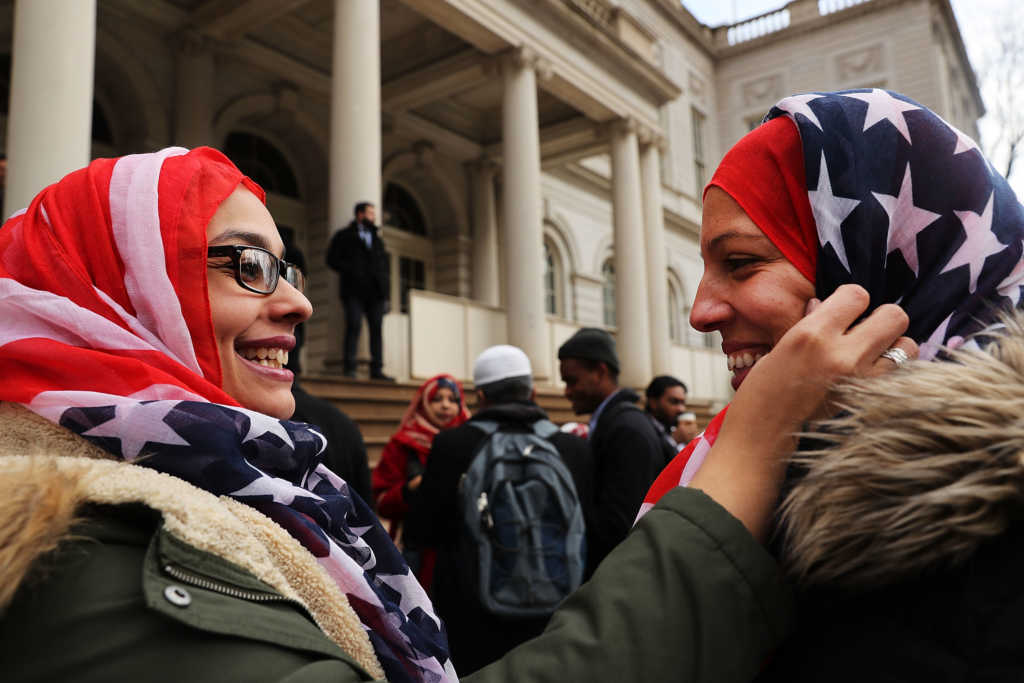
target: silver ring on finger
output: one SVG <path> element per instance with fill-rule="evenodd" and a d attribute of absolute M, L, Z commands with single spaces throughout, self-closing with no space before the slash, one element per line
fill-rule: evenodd
<path fill-rule="evenodd" d="M 891 347 L 881 354 L 880 358 L 885 358 L 893 362 L 899 368 L 903 366 L 906 362 L 910 360 L 909 356 L 903 349 L 896 347 Z"/>

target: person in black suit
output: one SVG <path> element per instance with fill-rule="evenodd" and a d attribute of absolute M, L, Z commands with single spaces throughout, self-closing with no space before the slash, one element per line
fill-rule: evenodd
<path fill-rule="evenodd" d="M 354 209 L 355 218 L 347 227 L 335 233 L 331 241 L 327 258 L 328 266 L 339 273 L 340 279 L 339 293 L 345 312 L 346 327 L 344 341 L 343 371 L 345 376 L 354 377 L 356 373 L 356 352 L 362 319 L 365 314 L 369 328 L 371 360 L 370 375 L 372 379 L 393 381 L 382 372 L 382 320 L 389 307 L 390 291 L 390 275 L 389 258 L 375 222 L 376 208 L 371 202 L 359 202 Z"/>

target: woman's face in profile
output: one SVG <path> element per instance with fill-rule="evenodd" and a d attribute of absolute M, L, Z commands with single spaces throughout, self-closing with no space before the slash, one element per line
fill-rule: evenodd
<path fill-rule="evenodd" d="M 312 311 L 310 302 L 281 276 L 272 294 L 261 294 L 244 289 L 236 280 L 234 268 L 227 258 L 211 258 L 207 270 L 207 278 L 212 320 L 222 371 L 222 388 L 244 407 L 282 419 L 290 417 L 294 410 L 294 401 L 290 391 L 294 373 L 282 367 L 295 344 L 294 327 L 310 317 Z M 262 247 L 280 258 L 284 256 L 284 247 L 270 213 L 254 194 L 240 185 L 219 207 L 207 227 L 207 246 L 238 245 Z"/>
<path fill-rule="evenodd" d="M 713 186 L 706 194 L 699 242 L 705 269 L 691 310 L 690 323 L 695 329 L 706 332 L 718 330 L 723 338 L 722 347 L 733 373 L 732 388 L 738 388 L 754 363 L 770 350 L 803 315 L 808 301 L 815 295 L 814 285 L 803 276 L 725 191 Z"/>

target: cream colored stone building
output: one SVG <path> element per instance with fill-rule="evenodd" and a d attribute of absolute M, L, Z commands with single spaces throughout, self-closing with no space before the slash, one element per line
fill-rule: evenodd
<path fill-rule="evenodd" d="M 355 201 L 368 199 L 383 207 L 385 239 L 392 257 L 393 302 L 385 323 L 386 371 L 402 378 L 420 378 L 445 370 L 468 378 L 475 354 L 492 343 L 509 342 L 527 349 L 540 381 L 557 382 L 556 347 L 580 325 L 608 326 L 616 331 L 626 385 L 643 386 L 655 373 L 674 373 L 691 385 L 691 396 L 720 404 L 729 398 L 728 373 L 714 337 L 690 330 L 686 315 L 702 270 L 697 247 L 700 190 L 726 148 L 759 120 L 771 103 L 791 92 L 873 86 L 902 90 L 974 136 L 983 105 L 948 0 L 794 0 L 780 10 L 730 27 L 705 27 L 674 0 L 10 0 L 0 3 L 0 53 L 11 61 L 4 142 L 9 161 L 5 214 L 21 207 L 39 188 L 96 156 L 206 143 L 221 148 L 268 190 L 268 204 L 278 223 L 295 229 L 310 265 L 311 297 L 318 311 L 310 322 L 305 365 L 316 373 L 336 368 L 342 323 L 332 274 L 323 265 L 323 251 L 332 231 L 348 224 Z"/>

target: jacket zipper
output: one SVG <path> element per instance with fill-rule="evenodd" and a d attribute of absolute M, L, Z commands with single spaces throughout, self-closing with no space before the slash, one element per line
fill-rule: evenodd
<path fill-rule="evenodd" d="M 293 599 L 274 593 L 251 591 L 229 585 L 201 576 L 194 574 L 174 565 L 168 564 L 164 566 L 164 571 L 173 578 L 193 586 L 239 599 L 255 602 L 287 602 L 299 606 L 305 612 L 305 606 Z"/>

